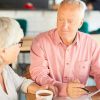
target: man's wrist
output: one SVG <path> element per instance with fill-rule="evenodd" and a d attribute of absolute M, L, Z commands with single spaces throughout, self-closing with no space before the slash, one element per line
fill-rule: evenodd
<path fill-rule="evenodd" d="M 58 90 L 58 96 L 64 96 L 64 97 L 68 95 L 67 92 L 67 83 L 57 83 L 59 84 L 54 84 L 57 86 Z"/>

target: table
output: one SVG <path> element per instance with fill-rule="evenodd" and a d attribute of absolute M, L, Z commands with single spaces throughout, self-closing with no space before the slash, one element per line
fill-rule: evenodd
<path fill-rule="evenodd" d="M 35 36 L 27 36 L 23 38 L 23 44 L 21 48 L 21 52 L 29 52 L 30 50 L 30 46 L 31 48 L 32 41 L 34 37 Z"/>
<path fill-rule="evenodd" d="M 36 95 L 30 94 L 27 93 L 26 96 L 26 100 L 35 100 L 36 99 L 35 96 Z M 97 94 L 92 97 L 93 100 L 100 100 L 100 93 Z M 96 90 L 97 90 L 95 86 L 92 86 L 87 88 L 92 92 Z"/>
<path fill-rule="evenodd" d="M 23 38 L 23 45 L 21 49 L 21 52 L 30 52 L 30 47 L 32 43 L 32 41 L 34 37 L 35 36 L 27 36 Z M 96 41 L 100 46 L 100 34 L 98 35 L 91 35 Z M 26 96 L 27 100 L 35 100 L 35 95 L 30 94 L 26 94 Z M 96 94 L 94 97 L 93 95 L 93 100 L 100 100 L 100 93 Z M 90 87 L 91 91 L 96 90 L 96 87 Z"/>
<path fill-rule="evenodd" d="M 20 52 L 18 59 L 18 67 L 19 65 L 18 69 L 21 73 L 22 75 L 24 71 L 26 74 L 27 67 L 28 67 L 30 63 L 30 58 L 29 60 L 30 56 L 29 58 L 30 54 L 29 55 L 30 51 L 30 50 L 33 38 L 35 37 L 33 36 L 26 36 L 23 38 L 23 42 Z"/>

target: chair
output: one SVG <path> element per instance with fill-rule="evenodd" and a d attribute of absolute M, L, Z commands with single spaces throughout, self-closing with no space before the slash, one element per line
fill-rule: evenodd
<path fill-rule="evenodd" d="M 90 34 L 100 34 L 100 28 L 98 28 L 98 29 L 90 32 Z"/>
<path fill-rule="evenodd" d="M 27 30 L 27 20 L 25 19 L 16 19 L 16 22 L 17 20 L 23 30 L 24 34 L 25 37 Z"/>
<path fill-rule="evenodd" d="M 83 22 L 83 24 L 79 30 L 80 31 L 85 33 L 89 33 L 88 27 L 89 27 L 87 22 Z"/>

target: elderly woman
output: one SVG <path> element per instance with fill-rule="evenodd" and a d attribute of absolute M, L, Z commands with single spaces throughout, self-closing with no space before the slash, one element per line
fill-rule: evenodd
<path fill-rule="evenodd" d="M 39 89 L 45 89 L 45 87 L 41 87 L 36 84 L 31 80 L 27 79 L 23 77 L 18 76 L 12 69 L 9 65 L 10 64 L 16 61 L 17 59 L 17 57 L 20 51 L 20 48 L 22 45 L 23 32 L 22 29 L 21 29 L 19 24 L 13 19 L 5 17 L 0 17 L 0 96 L 1 100 L 18 100 L 17 90 L 21 89 L 23 92 L 28 93 L 26 92 L 32 93 L 36 93 L 34 92 L 38 90 Z"/>

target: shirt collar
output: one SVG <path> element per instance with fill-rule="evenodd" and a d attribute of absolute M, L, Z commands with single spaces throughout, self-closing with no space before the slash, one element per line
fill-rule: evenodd
<path fill-rule="evenodd" d="M 75 45 L 74 44 L 78 45 L 79 43 L 79 32 L 77 32 L 74 42 L 71 44 Z"/>
<path fill-rule="evenodd" d="M 54 39 L 55 43 L 58 45 L 61 43 L 63 43 L 61 40 L 57 31 L 57 29 L 55 30 Z"/>
<path fill-rule="evenodd" d="M 63 43 L 59 36 L 58 31 L 57 33 L 57 29 L 55 30 L 54 39 L 55 43 L 58 45 L 61 43 Z M 72 43 L 73 45 L 76 44 L 78 45 L 79 43 L 79 31 L 78 31 L 75 38 L 74 42 Z"/>

